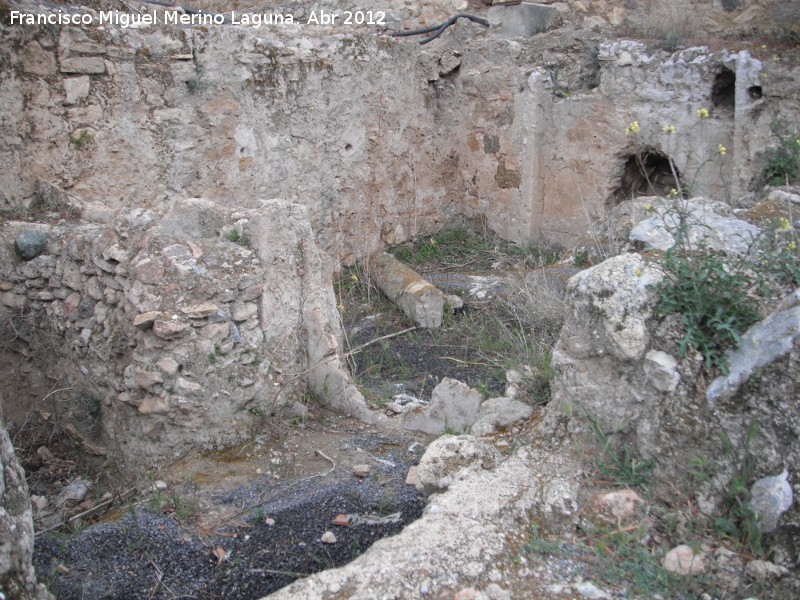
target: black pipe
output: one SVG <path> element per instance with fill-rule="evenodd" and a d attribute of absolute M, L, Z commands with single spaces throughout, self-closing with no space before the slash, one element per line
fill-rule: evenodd
<path fill-rule="evenodd" d="M 404 37 L 425 34 L 435 32 L 435 34 L 417 42 L 421 45 L 426 44 L 434 40 L 442 34 L 445 30 L 456 22 L 459 18 L 465 18 L 486 27 L 490 26 L 488 20 L 473 15 L 462 13 L 455 15 L 440 25 L 422 29 L 402 32 L 391 32 L 389 35 L 393 37 Z"/>

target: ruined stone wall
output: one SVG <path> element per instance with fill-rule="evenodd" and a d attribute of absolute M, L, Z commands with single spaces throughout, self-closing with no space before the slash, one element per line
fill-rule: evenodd
<path fill-rule="evenodd" d="M 251 208 L 261 198 L 282 197 L 307 206 L 318 244 L 337 263 L 351 263 L 382 247 L 435 231 L 462 218 L 471 219 L 506 238 L 524 243 L 544 239 L 568 245 L 626 193 L 626 167 L 639 147 L 672 157 L 691 193 L 736 199 L 749 188 L 759 167 L 756 154 L 770 141 L 769 124 L 782 115 L 789 123 L 800 110 L 792 86 L 798 68 L 754 58 L 750 51 L 730 52 L 691 48 L 675 54 L 633 42 L 582 41 L 568 45 L 555 33 L 529 39 L 505 40 L 497 31 L 466 22 L 429 47 L 357 31 L 297 25 L 254 30 L 225 26 L 194 30 L 169 27 L 140 30 L 67 27 L 53 30 L 13 27 L 3 29 L 1 101 L 7 108 L 2 123 L 0 193 L 5 206 L 32 202 L 39 179 L 53 183 L 88 201 L 111 206 L 156 206 L 173 197 L 204 197 L 220 203 Z M 642 126 L 637 136 L 625 136 L 625 128 L 636 119 Z M 695 111 L 707 107 L 711 117 L 700 121 Z M 663 133 L 665 124 L 677 127 L 673 135 Z M 721 144 L 728 154 L 716 155 Z"/>
<path fill-rule="evenodd" d="M 3 307 L 2 384 L 8 399 L 3 414 L 18 424 L 44 416 L 78 440 L 88 452 L 107 455 L 124 468 L 156 464 L 191 451 L 223 447 L 251 437 L 265 418 L 305 410 L 296 403 L 306 391 L 306 374 L 317 366 L 341 395 L 350 385 L 336 350 L 340 331 L 330 277 L 319 259 L 304 207 L 276 201 L 262 203 L 258 210 L 230 211 L 207 200 L 176 201 L 166 210 L 135 209 L 119 213 L 109 225 L 58 226 L 9 221 L 0 228 L 0 303 Z M 23 260 L 14 246 L 19 234 L 36 230 L 46 235 L 46 243 L 31 260 Z M 331 406 L 352 414 L 367 413 L 361 396 L 352 388 L 347 399 L 335 398 Z"/>

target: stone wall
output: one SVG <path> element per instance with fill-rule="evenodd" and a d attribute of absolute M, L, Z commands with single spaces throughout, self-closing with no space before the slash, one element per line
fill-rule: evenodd
<path fill-rule="evenodd" d="M 149 465 L 196 450 L 224 447 L 251 437 L 264 418 L 305 410 L 297 402 L 302 399 L 310 372 L 339 386 L 326 395 L 323 381 L 312 380 L 311 389 L 337 409 L 369 419 L 370 415 L 339 361 L 338 340 L 341 335 L 329 269 L 325 271 L 314 243 L 305 207 L 278 201 L 263 202 L 258 210 L 226 210 L 206 199 L 176 201 L 161 211 L 138 209 L 121 211 L 106 225 L 46 225 L 7 221 L 0 229 L 0 302 L 3 307 L 2 377 L 7 399 L 6 416 L 19 424 L 36 414 L 56 420 L 91 453 L 106 454 L 123 467 Z M 20 259 L 14 245 L 20 233 L 35 230 L 46 234 L 46 245 L 30 260 Z M 346 399 L 332 391 L 350 391 Z"/>
<path fill-rule="evenodd" d="M 769 140 L 769 124 L 781 114 L 790 123 L 800 109 L 789 82 L 797 79 L 796 67 L 738 52 L 690 49 L 674 54 L 631 42 L 604 43 L 598 34 L 580 35 L 567 42 L 559 31 L 529 39 L 505 40 L 498 31 L 463 22 L 429 47 L 358 31 L 300 25 L 255 29 L 237 27 L 124 29 L 4 27 L 0 100 L 5 107 L 0 144 L 2 205 L 27 205 L 35 198 L 37 180 L 49 180 L 85 200 L 113 208 L 131 206 L 156 207 L 174 197 L 199 197 L 251 209 L 259 198 L 282 197 L 307 206 L 317 243 L 336 263 L 351 263 L 378 249 L 429 233 L 466 217 L 515 242 L 550 240 L 568 245 L 625 193 L 625 167 L 640 146 L 671 157 L 696 194 L 736 197 L 748 188 L 758 170 L 757 154 Z M 624 129 L 636 119 L 642 124 L 637 143 Z M 719 94 L 714 85 L 720 72 L 730 77 Z M 711 116 L 699 124 L 696 110 L 707 107 Z M 661 128 L 671 123 L 677 131 L 668 137 Z M 724 158 L 715 154 L 720 143 L 728 150 Z"/>

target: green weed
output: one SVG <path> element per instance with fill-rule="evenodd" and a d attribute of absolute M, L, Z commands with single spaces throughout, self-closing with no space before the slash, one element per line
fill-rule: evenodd
<path fill-rule="evenodd" d="M 654 466 L 653 461 L 639 458 L 628 445 L 624 443 L 620 450 L 614 448 L 611 437 L 603 430 L 598 420 L 586 414 L 590 427 L 601 447 L 600 452 L 595 455 L 594 463 L 600 475 L 611 482 L 614 486 L 646 489 L 651 479 Z"/>
<path fill-rule="evenodd" d="M 771 125 L 772 134 L 777 140 L 777 145 L 767 150 L 767 163 L 764 168 L 763 174 L 769 184 L 778 186 L 796 183 L 800 178 L 800 137 L 796 132 L 792 133 L 788 131 L 788 126 L 783 120 L 777 120 Z"/>
<path fill-rule="evenodd" d="M 744 331 L 759 320 L 757 301 L 748 294 L 751 283 L 744 272 L 745 264 L 741 261 L 728 258 L 710 251 L 707 247 L 692 248 L 688 240 L 689 226 L 688 210 L 678 205 L 674 210 L 671 233 L 675 239 L 675 245 L 667 251 L 661 265 L 666 274 L 665 278 L 653 288 L 658 296 L 655 313 L 660 316 L 675 313 L 680 315 L 684 333 L 678 342 L 680 356 L 685 356 L 690 349 L 700 352 L 705 360 L 706 367 L 716 366 L 724 373 L 729 372 L 725 353 L 728 348 L 737 346 Z"/>

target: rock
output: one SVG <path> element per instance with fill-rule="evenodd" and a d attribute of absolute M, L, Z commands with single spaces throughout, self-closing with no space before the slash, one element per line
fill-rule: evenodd
<path fill-rule="evenodd" d="M 424 408 L 428 404 L 421 400 L 407 394 L 398 394 L 393 397 L 393 402 L 389 404 L 389 409 L 396 414 L 401 414 L 408 411 L 419 408 Z"/>
<path fill-rule="evenodd" d="M 416 471 L 416 489 L 426 495 L 443 491 L 456 479 L 464 476 L 468 473 L 485 469 L 492 469 L 500 462 L 501 456 L 492 446 L 478 441 L 472 436 L 464 435 L 460 436 L 444 436 L 431 443 L 422 457 Z"/>
<path fill-rule="evenodd" d="M 508 536 L 525 528 L 520 523 L 543 523 L 550 536 L 568 536 L 575 531 L 579 513 L 577 503 L 579 482 L 583 477 L 581 465 L 572 458 L 568 443 L 560 452 L 525 446 L 493 470 L 478 468 L 468 477 L 455 478 L 449 489 L 435 498 L 420 518 L 404 527 L 398 534 L 384 539 L 351 562 L 336 569 L 325 570 L 293 583 L 273 593 L 270 600 L 294 600 L 298 598 L 323 598 L 331 584 L 346 581 L 347 597 L 364 599 L 389 598 L 446 597 L 475 581 L 488 582 L 497 564 L 508 555 Z M 511 596 L 493 588 L 493 597 L 488 586 L 483 592 L 492 599 L 505 600 Z M 535 593 L 536 598 L 549 596 Z"/>
<path fill-rule="evenodd" d="M 66 96 L 65 104 L 70 105 L 75 104 L 89 95 L 90 91 L 90 80 L 89 76 L 79 76 L 81 77 L 65 78 L 63 82 L 64 91 Z"/>
<path fill-rule="evenodd" d="M 167 340 L 174 339 L 183 336 L 190 329 L 190 325 L 184 322 L 169 320 L 155 320 L 153 327 L 153 331 L 156 336 Z"/>
<path fill-rule="evenodd" d="M 353 465 L 352 469 L 353 475 L 359 478 L 367 477 L 370 473 L 370 465 L 364 464 Z"/>
<path fill-rule="evenodd" d="M 140 367 L 135 369 L 134 378 L 136 385 L 144 389 L 149 390 L 154 386 L 163 383 L 163 378 L 160 373 L 156 371 L 151 371 Z"/>
<path fill-rule="evenodd" d="M 195 382 L 190 381 L 182 377 L 178 377 L 175 382 L 175 390 L 179 392 L 187 394 L 191 394 L 196 393 L 202 391 L 203 386 Z"/>
<path fill-rule="evenodd" d="M 706 397 L 710 402 L 718 402 L 733 397 L 743 383 L 747 381 L 753 373 L 789 353 L 800 338 L 800 287 L 778 305 L 773 313 L 751 327 L 743 334 L 738 348 L 727 354 L 728 359 L 729 373 L 716 378 L 707 388 Z"/>
<path fill-rule="evenodd" d="M 745 573 L 749 576 L 755 579 L 762 580 L 779 579 L 785 577 L 790 574 L 790 571 L 784 567 L 775 564 L 771 562 L 760 560 L 753 560 L 748 562 L 745 568 Z"/>
<path fill-rule="evenodd" d="M 702 198 L 694 198 L 686 202 L 688 232 L 687 241 L 693 249 L 704 244 L 710 249 L 734 255 L 742 255 L 749 251 L 752 243 L 760 233 L 760 228 L 745 221 L 727 216 L 731 209 L 726 204 L 718 202 L 708 202 Z M 676 243 L 671 231 L 676 231 L 681 218 L 670 203 L 658 206 L 653 204 L 655 215 L 639 222 L 631 231 L 629 240 L 642 242 L 651 248 L 667 251 Z"/>
<path fill-rule="evenodd" d="M 256 303 L 252 302 L 244 302 L 238 301 L 233 304 L 231 311 L 231 317 L 233 321 L 240 322 L 248 320 L 249 318 L 258 314 L 258 307 Z"/>
<path fill-rule="evenodd" d="M 636 520 L 639 515 L 639 510 L 644 503 L 640 496 L 635 491 L 628 489 L 603 492 L 596 495 L 592 503 L 594 509 L 597 517 L 606 524 L 627 526 Z"/>
<path fill-rule="evenodd" d="M 644 361 L 644 371 L 648 382 L 657 389 L 663 392 L 673 392 L 680 381 L 680 375 L 677 371 L 677 360 L 670 355 L 662 351 L 656 350 L 650 350 L 646 355 Z"/>
<path fill-rule="evenodd" d="M 477 590 L 473 588 L 465 588 L 456 592 L 452 600 L 480 600 L 486 597 Z"/>
<path fill-rule="evenodd" d="M 496 583 L 491 583 L 485 588 L 484 592 L 489 599 L 490 600 L 512 600 L 512 596 L 510 592 L 506 590 Z"/>
<path fill-rule="evenodd" d="M 350 522 L 350 517 L 345 514 L 338 514 L 332 521 L 332 525 L 344 527 L 348 526 Z"/>
<path fill-rule="evenodd" d="M 400 417 L 402 428 L 433 434 L 439 434 L 449 430 L 459 433 L 463 433 L 471 427 L 477 418 L 479 409 L 483 399 L 479 393 L 460 381 L 448 378 L 444 378 L 433 390 L 430 405 L 424 409 L 418 409 L 406 412 Z"/>
<path fill-rule="evenodd" d="M 321 536 L 320 540 L 322 543 L 329 544 L 335 544 L 337 541 L 337 539 L 333 532 L 327 531 Z"/>
<path fill-rule="evenodd" d="M 174 376 L 177 372 L 179 368 L 179 363 L 172 358 L 167 356 L 162 358 L 156 363 L 157 367 L 167 375 Z"/>
<path fill-rule="evenodd" d="M 15 239 L 15 249 L 17 254 L 22 260 L 29 261 L 47 251 L 47 235 L 43 232 L 35 230 L 26 230 L 19 233 Z"/>
<path fill-rule="evenodd" d="M 42 77 L 46 77 L 55 74 L 57 69 L 56 61 L 54 53 L 43 49 L 37 41 L 29 41 L 26 45 L 22 54 L 22 68 L 24 72 Z"/>
<path fill-rule="evenodd" d="M 774 190 L 768 195 L 767 200 L 770 201 L 779 201 L 790 202 L 796 204 L 800 204 L 800 194 L 792 193 L 781 190 Z"/>
<path fill-rule="evenodd" d="M 475 436 L 483 436 L 492 434 L 500 428 L 507 427 L 519 421 L 530 418 L 533 413 L 533 407 L 522 402 L 504 397 L 488 399 L 480 405 L 477 419 L 470 429 L 470 433 Z"/>
<path fill-rule="evenodd" d="M 410 486 L 416 486 L 417 480 L 417 466 L 411 466 L 408 471 L 407 476 L 405 480 L 405 485 Z"/>
<path fill-rule="evenodd" d="M 608 599 L 610 600 L 611 596 L 591 582 L 587 581 L 582 581 L 571 585 L 572 589 L 580 595 L 581 597 L 596 600 L 604 600 Z"/>
<path fill-rule="evenodd" d="M 253 285 L 246 288 L 242 291 L 239 299 L 244 302 L 252 301 L 258 299 L 262 295 L 263 291 L 263 287 L 260 283 L 256 285 Z"/>
<path fill-rule="evenodd" d="M 503 36 L 511 38 L 516 37 L 529 37 L 546 30 L 552 26 L 558 16 L 558 12 L 555 8 L 541 4 L 523 2 L 516 5 L 507 6 L 497 5 L 491 7 L 488 12 L 488 18 L 491 27 L 499 27 L 500 32 Z"/>
<path fill-rule="evenodd" d="M 691 547 L 684 545 L 680 545 L 667 552 L 662 562 L 663 569 L 681 575 L 692 575 L 704 573 L 705 569 L 703 560 L 704 554 L 700 553 L 695 555 Z"/>
<path fill-rule="evenodd" d="M 464 309 L 464 303 L 461 297 L 454 294 L 445 295 L 445 301 L 447 306 L 449 306 L 451 314 L 456 314 Z"/>
<path fill-rule="evenodd" d="M 91 75 L 92 74 L 102 74 L 106 72 L 105 61 L 100 57 L 93 56 L 89 57 L 79 57 L 65 58 L 60 61 L 60 68 L 61 72 L 70 74 L 74 73 Z"/>
<path fill-rule="evenodd" d="M 624 362 L 642 358 L 650 338 L 645 323 L 651 314 L 655 293 L 650 287 L 664 279 L 661 270 L 649 266 L 639 254 L 623 254 L 611 258 L 572 277 L 567 284 L 570 301 L 567 317 L 566 337 L 563 333 L 558 343 L 576 359 L 595 355 L 610 354 Z"/>
<path fill-rule="evenodd" d="M 3 422 L 0 420 L 0 585 L 5 598 L 22 598 L 34 600 L 43 600 L 53 598 L 43 586 L 37 583 L 32 563 L 34 536 L 31 507 L 24 472 L 17 459 Z M 4 404 L 0 396 L 0 405 Z"/>
<path fill-rule="evenodd" d="M 60 508 L 69 507 L 82 502 L 94 484 L 89 480 L 78 477 L 65 487 L 61 491 L 55 501 L 55 505 Z"/>
<path fill-rule="evenodd" d="M 169 406 L 165 400 L 157 396 L 146 396 L 138 406 L 138 412 L 143 415 L 156 414 L 168 414 L 170 410 Z"/>
<path fill-rule="evenodd" d="M 444 296 L 441 291 L 425 280 L 421 276 L 388 253 L 381 253 L 371 256 L 371 277 L 382 292 L 419 326 L 425 328 L 436 328 L 441 327 L 444 302 Z"/>
<path fill-rule="evenodd" d="M 754 482 L 750 490 L 750 497 L 749 506 L 757 515 L 759 529 L 763 532 L 768 533 L 776 530 L 779 517 L 791 507 L 793 499 L 792 488 L 788 481 L 788 469 L 784 468 L 783 472 L 776 476 L 762 478 Z"/>
<path fill-rule="evenodd" d="M 135 316 L 132 324 L 137 328 L 144 330 L 152 328 L 156 320 L 162 319 L 163 314 L 159 311 L 149 311 Z"/>
<path fill-rule="evenodd" d="M 208 317 L 215 314 L 219 311 L 219 307 L 214 302 L 204 302 L 199 304 L 189 306 L 181 308 L 181 312 L 191 319 L 200 319 Z"/>

